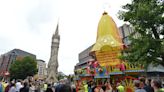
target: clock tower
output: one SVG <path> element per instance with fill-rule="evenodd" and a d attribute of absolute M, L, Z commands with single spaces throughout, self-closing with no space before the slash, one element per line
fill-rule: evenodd
<path fill-rule="evenodd" d="M 47 81 L 50 82 L 57 82 L 58 80 L 57 81 L 58 69 L 58 53 L 60 41 L 59 28 L 59 24 L 57 24 L 56 30 L 52 37 L 51 48 L 51 52 L 50 59 L 48 63 L 48 72 L 47 70 L 48 74 Z"/>

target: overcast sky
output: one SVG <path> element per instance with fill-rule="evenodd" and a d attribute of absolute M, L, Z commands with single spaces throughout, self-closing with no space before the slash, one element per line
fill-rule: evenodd
<path fill-rule="evenodd" d="M 21 49 L 28 52 L 35 54 L 37 57 L 37 59 L 43 59 L 48 63 L 50 57 L 50 53 L 51 39 L 52 35 L 55 31 L 58 19 L 59 21 L 59 31 L 61 38 L 59 52 L 59 70 L 67 74 L 73 73 L 74 66 L 78 61 L 78 54 L 94 43 L 96 40 L 97 26 L 103 12 L 106 10 L 110 16 L 114 19 L 118 27 L 124 23 L 116 17 L 119 15 L 117 14 L 121 7 L 123 5 L 130 2 L 132 0 L 0 0 L 0 54 L 5 53 L 15 48 Z"/>

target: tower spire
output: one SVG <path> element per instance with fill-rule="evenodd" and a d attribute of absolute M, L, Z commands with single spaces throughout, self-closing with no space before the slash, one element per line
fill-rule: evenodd
<path fill-rule="evenodd" d="M 55 35 L 59 35 L 59 23 L 58 21 L 55 33 Z"/>
<path fill-rule="evenodd" d="M 60 41 L 59 28 L 59 23 L 58 21 L 56 28 L 56 30 L 52 37 L 51 50 L 50 61 L 49 59 L 48 66 L 48 74 L 47 81 L 51 83 L 52 82 L 57 82 L 58 80 L 57 81 L 58 67 L 58 53 Z"/>

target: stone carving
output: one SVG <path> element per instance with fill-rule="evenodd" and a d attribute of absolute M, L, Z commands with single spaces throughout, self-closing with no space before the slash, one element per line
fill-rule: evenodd
<path fill-rule="evenodd" d="M 57 81 L 58 69 L 58 53 L 60 40 L 60 36 L 58 32 L 58 24 L 55 32 L 55 34 L 53 34 L 52 39 L 51 49 L 51 53 L 50 60 L 49 59 L 47 74 L 48 72 L 47 76 L 48 74 L 47 81 L 48 82 L 57 82 L 58 80 Z"/>

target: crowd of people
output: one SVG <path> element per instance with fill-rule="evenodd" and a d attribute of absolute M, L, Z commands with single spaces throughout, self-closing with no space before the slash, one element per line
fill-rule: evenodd
<path fill-rule="evenodd" d="M 14 80 L 10 82 L 4 81 L 0 81 L 0 92 L 76 92 L 75 90 L 75 86 L 70 86 L 74 84 L 69 83 L 67 80 L 63 79 L 56 83 L 46 83 L 45 81 L 41 80 L 37 80 L 33 81 L 26 79 L 24 80 L 16 80 L 16 81 Z"/>
<path fill-rule="evenodd" d="M 108 81 L 105 82 L 101 84 L 93 82 L 94 81 L 83 82 L 79 84 L 77 89 L 78 91 L 79 92 L 164 92 L 164 86 L 163 86 L 161 81 L 156 79 L 142 79 L 144 78 L 141 79 L 133 80 L 132 84 L 128 85 L 125 82 L 126 81 L 123 81 L 115 83 L 111 83 Z M 129 91 L 127 88 L 127 85 L 129 87 Z"/>
<path fill-rule="evenodd" d="M 108 81 L 107 81 L 100 85 L 101 84 L 96 83 L 93 81 L 84 81 L 80 84 L 75 86 L 74 83 L 70 82 L 66 79 L 63 79 L 56 83 L 46 83 L 45 81 L 41 80 L 37 80 L 33 81 L 26 79 L 24 80 L 14 80 L 9 83 L 10 82 L 5 81 L 1 81 L 0 84 L 0 92 L 128 92 L 126 89 L 126 83 L 123 81 L 116 83 L 111 83 Z M 134 88 L 134 92 L 164 92 L 164 89 L 161 81 L 160 80 L 152 79 L 138 79 L 133 81 Z"/>

